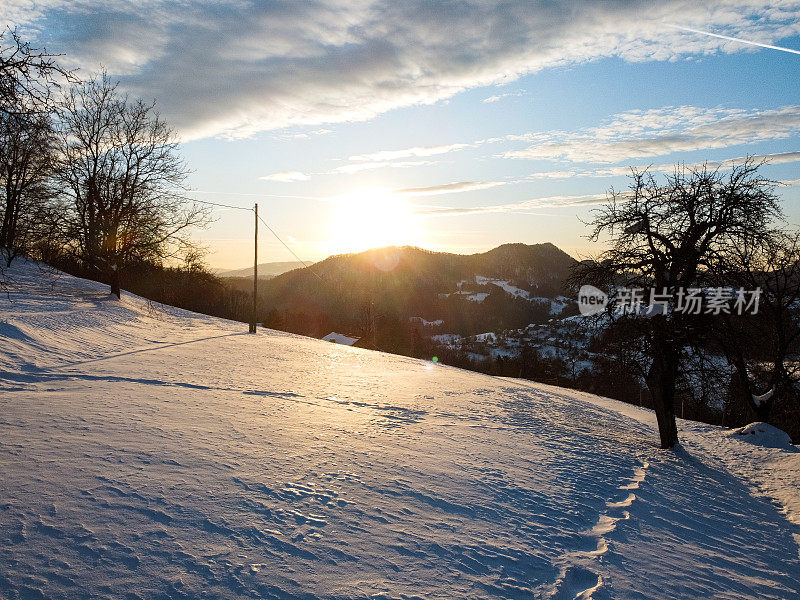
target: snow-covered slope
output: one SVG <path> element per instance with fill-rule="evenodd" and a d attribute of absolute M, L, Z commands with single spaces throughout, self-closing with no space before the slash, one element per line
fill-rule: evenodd
<path fill-rule="evenodd" d="M 716 428 L 683 424 L 684 450 L 659 452 L 649 413 L 608 400 L 528 382 L 494 378 L 429 363 L 266 330 L 249 336 L 244 325 L 151 305 L 135 296 L 111 301 L 103 286 L 74 278 L 46 276 L 28 262 L 11 269 L 15 287 L 0 303 L 0 593 L 2 598 L 641 598 L 799 598 L 798 529 L 776 505 L 798 467 L 795 447 L 766 448 L 738 440 Z M 718 441 L 757 452 L 760 472 L 748 471 L 747 459 L 722 453 Z M 771 488 L 758 478 L 780 471 L 788 480 Z"/>

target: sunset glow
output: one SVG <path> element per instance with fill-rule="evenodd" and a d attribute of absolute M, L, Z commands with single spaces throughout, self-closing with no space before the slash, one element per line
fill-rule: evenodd
<path fill-rule="evenodd" d="M 425 239 L 419 218 L 414 214 L 412 206 L 402 197 L 382 188 L 363 188 L 333 198 L 330 221 L 330 253 L 356 252 L 376 247 L 398 245 L 424 245 Z"/>
<path fill-rule="evenodd" d="M 0 0 L 0 530 L 0 600 L 27 598 L 503 599 L 800 600 L 800 0 L 554 0 L 183 0 Z"/>

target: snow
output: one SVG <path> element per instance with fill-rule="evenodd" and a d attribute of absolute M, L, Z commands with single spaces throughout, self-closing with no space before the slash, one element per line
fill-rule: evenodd
<path fill-rule="evenodd" d="M 448 346 L 454 346 L 458 344 L 461 340 L 461 336 L 457 334 L 439 334 L 430 337 L 436 343 Z"/>
<path fill-rule="evenodd" d="M 684 447 L 705 462 L 722 468 L 736 477 L 754 496 L 766 498 L 777 507 L 793 526 L 792 535 L 800 547 L 800 450 L 797 446 L 791 445 L 776 448 L 759 441 L 759 436 L 742 435 L 738 432 L 762 429 L 763 424 L 755 423 L 741 429 L 731 430 L 706 424 L 678 419 L 678 425 Z M 615 410 L 652 428 L 656 427 L 655 417 L 652 411 L 587 394 L 579 394 L 597 405 Z M 780 445 L 785 442 L 785 433 L 767 425 L 766 430 L 774 429 L 779 433 L 768 436 L 781 439 Z"/>
<path fill-rule="evenodd" d="M 0 598 L 376 598 L 791 599 L 800 596 L 797 505 L 800 471 L 796 447 L 771 448 L 748 443 L 718 427 L 679 422 L 684 447 L 675 453 L 657 449 L 652 412 L 583 393 L 519 380 L 496 378 L 422 361 L 266 330 L 247 335 L 246 325 L 156 306 L 124 293 L 121 302 L 110 299 L 104 286 L 68 277 L 50 280 L 28 262 L 12 266 L 10 300 L 0 299 L 0 568 Z"/>
<path fill-rule="evenodd" d="M 341 334 L 334 332 L 332 332 L 321 338 L 322 341 L 325 341 L 344 345 L 351 346 L 356 343 L 360 339 L 355 337 L 351 337 Z"/>
<path fill-rule="evenodd" d="M 492 358 L 495 358 L 500 356 L 504 358 L 513 358 L 519 355 L 519 351 L 511 348 L 504 347 L 500 348 L 490 348 L 488 356 Z"/>
<path fill-rule="evenodd" d="M 493 332 L 485 332 L 487 333 L 476 334 L 474 337 L 475 341 L 484 343 L 488 343 L 492 344 L 497 343 L 497 334 Z"/>
<path fill-rule="evenodd" d="M 761 395 L 752 395 L 752 399 L 756 406 L 760 406 L 765 403 L 769 402 L 774 394 L 775 388 L 773 385 L 768 391 Z"/>
<path fill-rule="evenodd" d="M 482 302 L 491 294 L 487 293 L 478 293 L 467 296 L 467 300 L 477 302 Z"/>
<path fill-rule="evenodd" d="M 558 296 L 557 298 L 551 301 L 551 305 L 550 312 L 551 315 L 561 314 L 566 307 L 572 302 L 570 299 L 563 296 Z"/>
<path fill-rule="evenodd" d="M 562 296 L 560 296 L 555 299 L 551 299 L 544 297 L 532 297 L 528 299 L 539 303 L 550 304 L 549 313 L 551 315 L 557 315 L 562 313 L 565 308 L 569 305 L 570 300 Z"/>
<path fill-rule="evenodd" d="M 500 288 L 507 293 L 515 298 L 519 298 L 534 302 L 545 303 L 550 305 L 549 311 L 551 315 L 558 315 L 568 306 L 571 300 L 562 296 L 552 299 L 544 297 L 532 296 L 528 291 L 513 285 L 507 280 L 503 280 L 479 275 L 474 275 L 474 282 L 480 286 L 484 286 L 493 285 Z M 467 296 L 467 300 L 475 302 L 483 302 L 490 294 L 486 292 L 474 292 L 468 289 L 463 289 L 465 285 L 471 284 L 471 280 L 462 280 L 457 283 L 457 291 L 453 292 L 454 295 L 463 295 Z M 441 293 L 436 296 L 443 298 L 448 297 L 452 294 L 443 294 Z"/>
<path fill-rule="evenodd" d="M 438 319 L 429 321 L 421 317 L 418 317 L 410 317 L 409 320 L 411 322 L 416 322 L 420 324 L 424 327 L 432 327 L 444 325 L 444 321 L 442 319 Z"/>
<path fill-rule="evenodd" d="M 476 275 L 475 280 L 478 285 L 485 285 L 492 284 L 499 287 L 512 296 L 526 299 L 530 299 L 530 293 L 527 291 L 512 285 L 508 281 L 504 280 L 494 279 L 478 275 Z"/>
<path fill-rule="evenodd" d="M 475 275 L 475 282 L 479 285 L 494 285 L 501 288 L 507 293 L 516 298 L 521 298 L 533 302 L 546 303 L 551 305 L 549 311 L 551 315 L 555 315 L 559 314 L 570 304 L 570 299 L 560 296 L 555 299 L 530 295 L 530 292 L 510 284 L 510 281 L 491 278 L 479 275 Z M 458 284 L 460 290 L 461 288 L 462 282 Z M 455 292 L 459 294 L 464 292 Z"/>
<path fill-rule="evenodd" d="M 792 447 L 790 436 L 783 431 L 769 424 L 761 422 L 755 422 L 734 431 L 732 435 L 741 436 L 740 440 L 757 445 L 772 448 L 782 448 L 787 449 Z"/>

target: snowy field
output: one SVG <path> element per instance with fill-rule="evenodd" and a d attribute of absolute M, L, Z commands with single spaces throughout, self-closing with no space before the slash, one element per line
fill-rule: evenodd
<path fill-rule="evenodd" d="M 770 435 L 738 436 L 718 428 L 681 422 L 682 450 L 658 451 L 650 412 L 589 395 L 521 381 L 500 379 L 419 361 L 266 330 L 249 336 L 244 325 L 156 306 L 124 294 L 121 302 L 110 299 L 104 286 L 68 277 L 43 275 L 35 265 L 21 263 L 9 273 L 15 286 L 0 308 L 0 598 L 292 598 L 368 598 L 795 599 L 800 598 L 800 505 L 797 500 L 800 468 L 797 449 Z"/>

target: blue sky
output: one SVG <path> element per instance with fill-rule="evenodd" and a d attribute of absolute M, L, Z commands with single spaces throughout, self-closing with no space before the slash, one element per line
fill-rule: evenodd
<path fill-rule="evenodd" d="M 316 260 L 333 253 L 359 250 L 374 244 L 407 243 L 453 252 L 479 252 L 505 242 L 552 242 L 578 256 L 592 251 L 583 221 L 610 188 L 625 189 L 628 166 L 644 166 L 669 171 L 674 163 L 725 162 L 750 154 L 770 158 L 763 174 L 786 183 L 800 179 L 800 54 L 755 46 L 680 29 L 689 28 L 800 51 L 800 2 L 559 2 L 417 1 L 398 3 L 363 0 L 312 2 L 199 1 L 83 2 L 9 0 L 8 21 L 86 74 L 104 66 L 132 93 L 157 100 L 159 108 L 185 141 L 180 149 L 193 172 L 190 181 L 196 198 L 243 206 L 258 202 L 262 214 L 302 258 Z M 219 268 L 245 266 L 251 259 L 250 214 L 219 209 L 215 223 L 197 235 L 209 247 L 208 263 Z M 800 186 L 790 184 L 779 189 L 789 221 L 800 224 Z M 277 240 L 263 236 L 260 252 L 264 260 L 291 260 L 291 256 Z"/>

